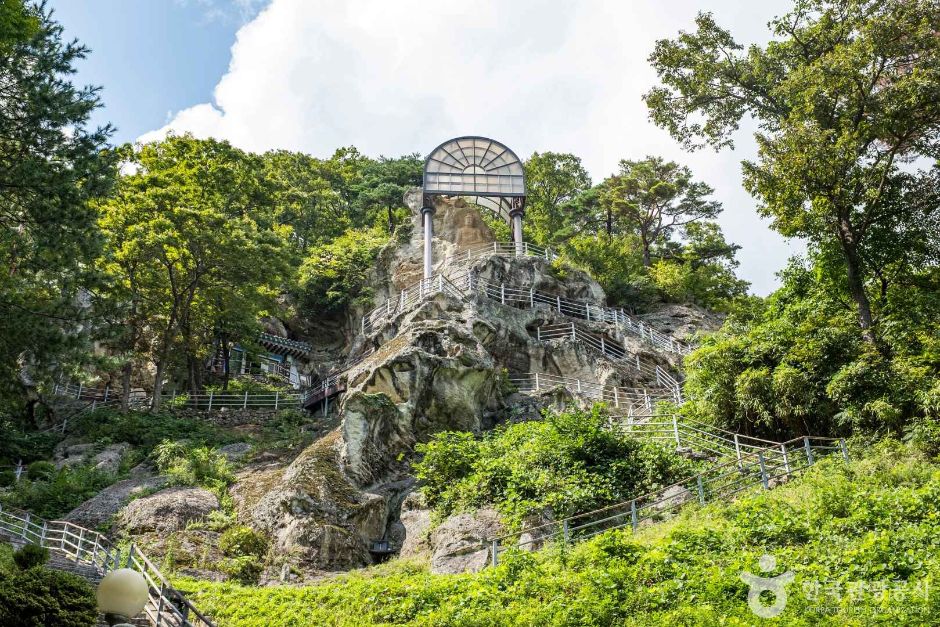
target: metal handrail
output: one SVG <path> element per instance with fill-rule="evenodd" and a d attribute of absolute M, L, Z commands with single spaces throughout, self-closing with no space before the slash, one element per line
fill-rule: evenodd
<path fill-rule="evenodd" d="M 238 409 L 269 408 L 277 410 L 284 408 L 295 408 L 301 406 L 304 394 L 300 392 L 231 393 L 219 392 L 197 393 L 177 395 L 175 390 L 172 394 L 163 394 L 163 399 L 180 404 L 184 407 L 209 411 L 221 409 Z"/>
<path fill-rule="evenodd" d="M 676 402 L 681 405 L 681 386 L 675 378 L 659 365 L 648 363 L 638 355 L 631 355 L 625 346 L 621 346 L 603 335 L 596 336 L 581 329 L 573 322 L 569 324 L 543 325 L 536 329 L 537 341 L 541 342 L 556 339 L 570 339 L 581 343 L 645 376 L 654 377 L 659 385 L 669 388 L 674 392 Z"/>
<path fill-rule="evenodd" d="M 643 521 L 653 521 L 668 512 L 678 510 L 690 501 L 703 505 L 710 501 L 731 497 L 746 489 L 760 485 L 765 489 L 770 489 L 772 481 L 787 479 L 813 465 L 820 456 L 837 452 L 848 462 L 848 451 L 844 439 L 804 436 L 781 443 L 776 447 L 757 450 L 730 461 L 719 463 L 669 486 L 608 506 L 581 513 L 524 530 L 532 539 L 525 542 L 515 542 L 520 547 L 536 544 L 559 538 L 565 543 L 585 539 L 608 530 L 629 527 L 635 532 Z M 506 550 L 500 545 L 511 539 L 518 539 L 522 531 L 493 538 L 479 546 L 490 550 L 490 564 L 497 565 L 499 554 Z M 546 531 L 544 535 L 535 532 Z"/>
<path fill-rule="evenodd" d="M 654 329 L 649 325 L 627 314 L 623 310 L 598 305 L 585 301 L 569 300 L 558 295 L 534 290 L 509 286 L 504 283 L 495 283 L 472 277 L 467 291 L 475 291 L 506 305 L 524 308 L 533 308 L 537 305 L 547 305 L 562 315 L 597 322 L 611 323 L 625 331 L 637 336 L 658 349 L 684 356 L 692 352 L 692 347 L 665 334 Z"/>
<path fill-rule="evenodd" d="M 475 245 L 464 249 L 456 254 L 445 257 L 441 266 L 448 266 L 465 265 L 474 260 L 493 255 L 511 257 L 528 256 L 542 258 L 549 262 L 555 261 L 559 256 L 549 248 L 544 248 L 525 242 L 518 243 L 512 242 L 495 242 L 491 243 Z"/>
<path fill-rule="evenodd" d="M 92 565 L 102 575 L 122 566 L 120 549 L 102 534 L 67 521 L 49 521 L 34 516 L 28 511 L 0 506 L 0 529 L 13 536 L 62 554 L 74 561 Z M 214 623 L 197 609 L 182 592 L 175 589 L 139 548 L 133 544 L 129 548 L 124 567 L 135 569 L 143 575 L 148 584 L 149 598 L 144 613 L 152 625 L 159 627 L 165 626 L 192 627 L 215 627 Z"/>
<path fill-rule="evenodd" d="M 360 329 L 363 334 L 371 332 L 381 320 L 389 320 L 396 315 L 409 311 L 429 296 L 444 293 L 459 299 L 465 298 L 465 294 L 449 279 L 442 274 L 437 274 L 431 277 L 420 280 L 404 288 L 394 300 L 388 300 L 385 304 L 374 309 L 364 315 L 361 321 Z"/>
<path fill-rule="evenodd" d="M 613 386 L 606 386 L 596 382 L 541 373 L 509 374 L 509 381 L 521 392 L 538 392 L 561 386 L 574 393 L 608 403 L 618 409 L 624 409 L 628 416 L 641 416 L 650 415 L 657 401 L 675 401 L 674 392 L 667 388 L 628 388 Z"/>

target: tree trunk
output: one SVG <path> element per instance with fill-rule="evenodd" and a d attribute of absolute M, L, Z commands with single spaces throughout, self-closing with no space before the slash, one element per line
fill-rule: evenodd
<path fill-rule="evenodd" d="M 650 246 L 645 237 L 642 240 L 642 254 L 643 264 L 645 268 L 651 267 L 651 261 Z"/>
<path fill-rule="evenodd" d="M 227 333 L 222 333 L 220 339 L 221 343 L 222 355 L 223 377 L 222 390 L 227 392 L 229 384 L 231 368 L 230 367 L 230 356 L 229 341 Z"/>
<path fill-rule="evenodd" d="M 167 359 L 165 355 L 161 357 L 156 364 L 156 370 L 151 407 L 152 411 L 157 411 L 160 409 L 163 384 L 163 378 L 165 374 Z"/>
<path fill-rule="evenodd" d="M 130 390 L 133 364 L 131 360 L 127 360 L 122 367 L 121 376 L 122 389 L 121 396 L 121 411 L 126 413 L 129 409 Z"/>
<path fill-rule="evenodd" d="M 187 355 L 187 390 L 194 394 L 199 392 L 200 384 L 199 370 L 202 368 L 199 359 L 191 354 Z"/>
<path fill-rule="evenodd" d="M 865 290 L 862 272 L 862 264 L 853 232 L 847 222 L 843 221 L 840 225 L 839 238 L 846 263 L 847 281 L 848 290 L 857 307 L 857 315 L 864 340 L 874 346 L 878 346 L 873 328 L 874 324 L 871 303 Z"/>

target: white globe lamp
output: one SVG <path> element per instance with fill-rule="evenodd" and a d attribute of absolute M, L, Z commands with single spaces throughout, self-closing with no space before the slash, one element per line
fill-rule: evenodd
<path fill-rule="evenodd" d="M 149 598 L 148 586 L 143 576 L 137 571 L 127 568 L 121 568 L 109 572 L 99 583 L 96 596 L 99 610 L 105 614 L 106 621 L 113 627 L 125 626 L 134 627 L 129 624 L 129 620 L 138 615 L 144 608 Z"/>

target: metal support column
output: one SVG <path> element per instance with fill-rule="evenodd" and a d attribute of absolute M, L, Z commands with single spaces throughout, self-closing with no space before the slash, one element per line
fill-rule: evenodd
<path fill-rule="evenodd" d="M 523 211 L 519 210 L 513 210 L 510 214 L 512 230 L 512 235 L 515 246 L 515 253 L 518 257 L 524 255 L 524 249 L 522 229 L 522 223 Z"/>
<path fill-rule="evenodd" d="M 432 276 L 432 250 L 433 228 L 433 222 L 434 208 L 429 206 L 421 208 L 424 230 L 424 270 L 423 275 L 426 280 Z"/>

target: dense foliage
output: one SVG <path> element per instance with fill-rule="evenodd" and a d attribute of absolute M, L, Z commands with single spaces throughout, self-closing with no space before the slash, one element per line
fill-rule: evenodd
<path fill-rule="evenodd" d="M 705 340 L 702 347 L 686 360 L 687 371 L 686 394 L 692 399 L 684 410 L 702 419 L 717 421 L 734 429 L 760 429 L 774 433 L 819 433 L 861 431 L 902 431 L 914 421 L 926 428 L 937 420 L 938 378 L 940 371 L 940 305 L 937 279 L 929 276 L 911 285 L 891 287 L 887 295 L 889 302 L 881 320 L 882 336 L 892 349 L 886 356 L 864 341 L 853 311 L 847 309 L 823 278 L 807 264 L 795 263 L 783 274 L 784 284 L 765 304 L 732 317 L 720 332 Z"/>
<path fill-rule="evenodd" d="M 75 66 L 89 51 L 77 42 L 62 41 L 62 27 L 53 21 L 47 8 L 12 0 L 0 1 L 0 216 L 0 410 L 17 410 L 30 420 L 37 399 L 35 385 L 48 379 L 56 368 L 68 368 L 87 359 L 82 342 L 74 337 L 74 329 L 89 316 L 81 301 L 82 292 L 95 284 L 88 270 L 100 247 L 90 201 L 108 193 L 114 173 L 114 160 L 104 151 L 111 127 L 90 129 L 87 122 L 99 103 L 96 88 L 75 86 L 70 80 Z"/>
<path fill-rule="evenodd" d="M 810 246 L 806 260 L 795 260 L 782 275 L 783 287 L 761 306 L 741 308 L 717 336 L 687 362 L 692 413 L 739 428 L 796 433 L 859 430 L 900 432 L 913 424 L 921 436 L 935 429 L 936 382 L 940 369 L 938 314 L 940 309 L 940 169 L 936 165 L 940 147 L 940 8 L 934 0 L 873 2 L 866 0 L 797 0 L 792 11 L 770 22 L 773 42 L 745 49 L 708 14 L 699 15 L 696 31 L 658 42 L 650 59 L 662 82 L 646 96 L 653 120 L 689 147 L 727 145 L 745 115 L 757 120 L 758 158 L 744 163 L 744 185 L 760 202 L 759 210 L 782 235 L 804 237 Z"/>
<path fill-rule="evenodd" d="M 97 624 L 98 614 L 96 600 L 91 586 L 78 576 L 44 568 L 43 564 L 49 552 L 33 545 L 27 545 L 14 553 L 9 544 L 0 544 L 0 624 L 21 627 L 92 627 Z"/>
<path fill-rule="evenodd" d="M 722 209 L 719 203 L 709 198 L 714 190 L 703 182 L 695 181 L 689 168 L 652 155 L 641 160 L 621 160 L 617 173 L 593 186 L 579 159 L 573 155 L 547 152 L 534 154 L 525 164 L 529 195 L 526 222 L 526 237 L 537 244 L 554 247 L 561 253 L 563 262 L 590 272 L 606 290 L 609 305 L 641 310 L 658 300 L 695 304 L 724 310 L 746 293 L 747 283 L 735 277 L 737 245 L 727 243 L 714 220 Z"/>
<path fill-rule="evenodd" d="M 424 483 L 422 489 L 428 503 L 442 516 L 486 506 L 495 506 L 514 527 L 528 516 L 548 512 L 560 517 L 609 505 L 666 486 L 691 473 L 691 464 L 666 447 L 644 439 L 633 438 L 606 427 L 606 416 L 597 409 L 592 412 L 547 413 L 544 420 L 515 423 L 489 432 L 479 439 L 469 433 L 445 432 L 437 434 L 427 443 L 418 445 L 416 450 L 424 456 L 415 465 L 416 476 Z"/>
<path fill-rule="evenodd" d="M 776 625 L 928 625 L 940 612 L 940 600 L 932 586 L 940 572 L 940 553 L 937 549 L 940 514 L 940 466 L 914 449 L 890 441 L 880 445 L 852 447 L 852 452 L 866 450 L 866 458 L 848 465 L 836 460 L 821 462 L 804 477 L 769 492 L 754 491 L 732 503 L 715 503 L 703 508 L 691 507 L 676 519 L 633 535 L 628 531 L 613 531 L 571 547 L 555 547 L 536 554 L 508 553 L 500 566 L 476 574 L 431 576 L 424 568 L 402 562 L 304 587 L 282 586 L 255 588 L 193 580 L 181 582 L 199 606 L 230 627 L 278 627 L 297 624 L 362 625 L 751 625 L 761 621 L 747 607 L 748 586 L 739 578 L 744 571 L 769 576 L 792 570 L 796 579 L 786 587 L 787 604 Z M 763 572 L 758 559 L 766 553 L 776 558 L 777 567 Z"/>

